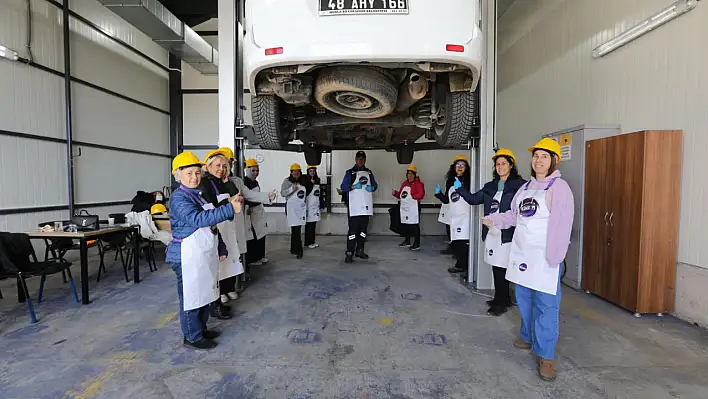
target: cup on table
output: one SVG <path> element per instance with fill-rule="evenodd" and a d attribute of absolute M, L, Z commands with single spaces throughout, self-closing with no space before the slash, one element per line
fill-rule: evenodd
<path fill-rule="evenodd" d="M 54 231 L 57 232 L 62 232 L 63 230 L 63 222 L 59 221 L 55 221 L 54 224 Z"/>
<path fill-rule="evenodd" d="M 68 232 L 73 233 L 77 233 L 78 231 L 77 225 L 73 224 L 70 224 L 68 227 Z"/>
<path fill-rule="evenodd" d="M 109 217 L 108 220 L 108 225 L 112 226 L 115 225 L 115 218 Z"/>

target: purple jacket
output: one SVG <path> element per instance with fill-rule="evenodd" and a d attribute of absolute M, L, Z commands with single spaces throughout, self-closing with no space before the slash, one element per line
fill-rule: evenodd
<path fill-rule="evenodd" d="M 528 190 L 544 190 L 552 178 L 558 178 L 546 194 L 546 201 L 550 212 L 547 241 L 546 258 L 551 267 L 556 267 L 565 259 L 570 242 L 570 238 L 574 215 L 574 199 L 573 194 L 566 181 L 560 178 L 561 172 L 557 170 L 545 179 L 539 181 L 529 176 L 530 185 Z M 502 230 L 517 225 L 518 207 L 513 206 L 507 212 L 488 215 L 487 218 L 498 228 Z M 524 195 L 525 185 L 515 194 L 512 204 L 516 203 L 518 197 Z"/>

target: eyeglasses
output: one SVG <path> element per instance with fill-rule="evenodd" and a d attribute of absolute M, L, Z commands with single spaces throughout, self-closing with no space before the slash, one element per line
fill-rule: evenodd
<path fill-rule="evenodd" d="M 459 168 L 468 166 L 465 164 L 467 163 L 461 162 L 457 163 L 454 165 Z"/>

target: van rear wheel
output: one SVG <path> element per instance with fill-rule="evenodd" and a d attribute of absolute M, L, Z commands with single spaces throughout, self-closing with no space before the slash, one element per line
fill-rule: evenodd
<path fill-rule="evenodd" d="M 440 103 L 441 111 L 437 121 L 433 125 L 435 136 L 435 141 L 440 145 L 447 148 L 451 148 L 466 145 L 473 131 L 475 118 L 478 116 L 477 97 L 475 92 L 445 92 L 444 102 Z"/>
<path fill-rule="evenodd" d="M 259 146 L 264 149 L 280 150 L 285 148 L 287 141 L 284 134 L 287 130 L 287 121 L 283 120 L 279 100 L 276 96 L 270 95 L 251 96 L 251 109 L 253 124 L 253 129 Z"/>

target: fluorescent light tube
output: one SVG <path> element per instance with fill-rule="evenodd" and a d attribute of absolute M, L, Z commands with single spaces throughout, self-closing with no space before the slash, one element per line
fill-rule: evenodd
<path fill-rule="evenodd" d="M 592 53 L 593 58 L 598 58 L 607 54 L 662 25 L 671 20 L 693 9 L 697 6 L 698 0 L 680 0 L 665 8 L 636 25 L 632 27 L 594 49 Z"/>
<path fill-rule="evenodd" d="M 18 61 L 19 57 L 18 53 L 17 52 L 2 45 L 0 45 L 0 58 L 4 58 L 13 61 Z"/>

